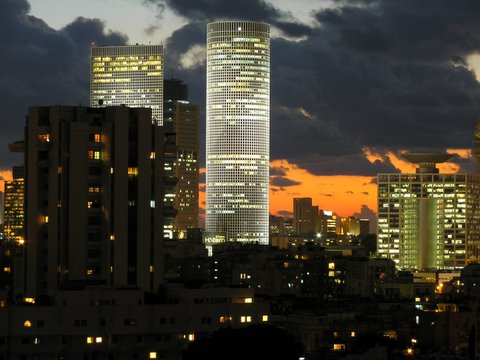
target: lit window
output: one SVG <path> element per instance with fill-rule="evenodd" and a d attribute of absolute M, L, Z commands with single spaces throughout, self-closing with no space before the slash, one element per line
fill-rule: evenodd
<path fill-rule="evenodd" d="M 356 336 L 356 332 L 355 331 L 351 331 L 351 335 L 350 333 L 351 337 L 355 337 Z"/>
<path fill-rule="evenodd" d="M 345 344 L 333 344 L 333 350 L 336 351 L 341 351 L 345 350 Z"/>
<path fill-rule="evenodd" d="M 247 316 L 246 318 L 246 322 L 249 323 L 251 322 L 251 316 Z"/>
<path fill-rule="evenodd" d="M 11 272 L 11 267 L 6 267 L 8 266 L 4 267 L 4 272 L 9 273 Z"/>
<path fill-rule="evenodd" d="M 87 269 L 87 275 L 93 275 L 94 273 L 93 269 Z"/>
<path fill-rule="evenodd" d="M 130 167 L 129 169 L 128 167 L 128 175 L 134 176 L 138 175 L 138 168 L 134 167 Z"/>
<path fill-rule="evenodd" d="M 335 263 L 331 262 L 328 264 L 328 268 L 331 269 L 335 269 Z"/>
<path fill-rule="evenodd" d="M 253 303 L 253 298 L 245 298 L 244 301 L 246 303 Z"/>
<path fill-rule="evenodd" d="M 157 359 L 157 353 L 155 352 L 150 352 L 149 355 L 149 359 Z"/>
<path fill-rule="evenodd" d="M 262 315 L 262 320 L 263 322 L 267 322 L 269 320 L 269 316 L 267 315 Z"/>
<path fill-rule="evenodd" d="M 226 318 L 224 316 L 220 316 L 219 318 L 219 322 L 221 323 L 225 323 L 226 322 Z"/>
<path fill-rule="evenodd" d="M 92 337 L 87 337 L 86 339 L 86 343 L 88 344 L 92 344 L 94 340 L 94 338 Z"/>
<path fill-rule="evenodd" d="M 195 337 L 196 336 L 192 333 L 188 335 L 188 340 L 190 341 L 194 341 Z"/>
<path fill-rule="evenodd" d="M 241 323 L 245 323 L 246 321 L 246 316 L 241 316 Z"/>
<path fill-rule="evenodd" d="M 44 218 L 44 223 L 48 223 L 49 222 L 49 218 L 50 217 L 46 216 Z"/>
<path fill-rule="evenodd" d="M 96 343 L 102 343 L 103 339 L 102 337 L 96 337 L 95 340 Z"/>
<path fill-rule="evenodd" d="M 27 303 L 35 304 L 35 298 L 31 298 L 27 297 L 28 298 L 24 298 L 24 302 Z"/>
<path fill-rule="evenodd" d="M 100 160 L 101 155 L 100 151 L 89 150 L 88 153 L 88 158 L 91 159 Z"/>
<path fill-rule="evenodd" d="M 38 137 L 38 141 L 43 142 L 49 142 L 50 140 L 50 136 L 47 132 L 46 134 L 39 134 Z"/>
<path fill-rule="evenodd" d="M 23 325 L 25 328 L 30 328 L 32 325 L 30 321 L 28 320 L 26 320 Z"/>
<path fill-rule="evenodd" d="M 100 134 L 96 133 L 95 135 L 94 133 L 94 142 L 99 143 L 101 141 L 101 137 Z"/>

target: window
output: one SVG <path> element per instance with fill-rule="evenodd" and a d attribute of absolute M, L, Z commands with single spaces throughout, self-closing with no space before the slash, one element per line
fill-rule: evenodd
<path fill-rule="evenodd" d="M 99 151 L 93 150 L 89 150 L 88 153 L 88 157 L 89 159 L 100 160 L 101 156 L 101 152 Z"/>
<path fill-rule="evenodd" d="M 48 133 L 44 133 L 46 134 L 39 134 L 38 137 L 38 141 L 41 142 L 50 142 L 50 134 Z"/>

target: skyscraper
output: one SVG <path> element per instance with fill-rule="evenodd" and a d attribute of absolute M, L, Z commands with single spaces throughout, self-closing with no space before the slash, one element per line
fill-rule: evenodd
<path fill-rule="evenodd" d="M 13 177 L 12 181 L 6 181 L 5 184 L 4 211 L 4 239 L 17 242 L 19 244 L 23 244 L 25 238 L 24 234 L 25 216 L 24 211 L 25 203 L 24 199 L 25 191 L 24 170 L 23 166 L 13 167 Z"/>
<path fill-rule="evenodd" d="M 295 234 L 310 234 L 317 230 L 316 225 L 318 221 L 318 206 L 312 206 L 312 198 L 293 198 L 293 225 Z"/>
<path fill-rule="evenodd" d="M 233 241 L 264 244 L 268 244 L 269 198 L 269 134 L 270 112 L 270 44 L 269 25 L 264 23 L 237 21 L 211 22 L 207 27 L 207 110 L 206 167 L 206 246 L 221 241 Z"/>
<path fill-rule="evenodd" d="M 91 51 L 90 107 L 125 105 L 131 107 L 148 107 L 152 109 L 152 121 L 158 125 L 163 125 L 163 45 L 128 45 L 126 46 L 92 46 Z"/>
<path fill-rule="evenodd" d="M 113 106 L 105 108 L 58 107 L 31 107 L 27 119 L 25 147 L 26 191 L 26 285 L 22 293 L 35 297 L 40 294 L 51 294 L 67 283 L 85 283 L 117 285 L 134 285 L 152 292 L 162 280 L 163 262 L 163 127 L 151 124 L 151 109 Z"/>
<path fill-rule="evenodd" d="M 419 165 L 415 174 L 379 174 L 377 179 L 378 187 L 378 255 L 394 260 L 398 267 L 405 269 L 425 269 L 434 268 L 450 270 L 463 268 L 469 261 L 478 261 L 480 257 L 480 213 L 478 207 L 480 200 L 480 177 L 468 174 L 441 174 L 434 164 L 449 160 L 450 154 L 405 154 L 404 158 Z"/>
<path fill-rule="evenodd" d="M 199 141 L 199 105 L 189 103 L 188 86 L 178 79 L 171 79 L 164 82 L 164 125 L 167 141 L 172 141 L 174 145 L 174 152 L 168 161 L 167 156 L 164 162 L 171 161 L 170 167 L 177 181 L 171 194 L 165 194 L 171 199 L 172 205 L 177 211 L 176 215 L 172 222 L 172 230 L 175 237 L 183 238 L 189 228 L 196 228 L 198 219 L 198 202 L 199 170 L 198 163 Z"/>

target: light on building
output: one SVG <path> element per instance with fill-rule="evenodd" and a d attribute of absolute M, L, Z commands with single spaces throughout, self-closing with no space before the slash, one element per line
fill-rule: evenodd
<path fill-rule="evenodd" d="M 94 338 L 90 336 L 86 338 L 86 343 L 89 344 L 93 344 L 94 340 Z"/>
<path fill-rule="evenodd" d="M 345 350 L 345 344 L 341 343 L 337 343 L 333 344 L 333 350 L 336 351 L 341 351 Z"/>
<path fill-rule="evenodd" d="M 249 297 L 250 298 L 245 298 L 244 301 L 246 303 L 253 303 L 253 298 Z"/>
<path fill-rule="evenodd" d="M 267 315 L 262 315 L 262 321 L 264 322 L 268 322 L 269 320 L 269 316 Z"/>
<path fill-rule="evenodd" d="M 195 336 L 194 333 L 190 333 L 192 334 L 188 334 L 188 339 L 189 341 L 193 341 L 195 340 Z"/>
<path fill-rule="evenodd" d="M 149 359 L 157 359 L 157 352 L 153 351 L 152 350 L 149 354 Z"/>
<path fill-rule="evenodd" d="M 28 320 L 26 320 L 25 322 L 24 320 L 23 327 L 28 328 L 30 328 L 32 325 L 30 321 Z"/>
<path fill-rule="evenodd" d="M 102 343 L 103 342 L 103 338 L 101 337 L 96 337 L 95 339 L 95 343 Z"/>

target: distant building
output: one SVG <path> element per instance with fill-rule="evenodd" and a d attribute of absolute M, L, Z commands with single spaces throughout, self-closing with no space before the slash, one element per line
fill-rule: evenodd
<path fill-rule="evenodd" d="M 396 262 L 397 266 L 404 269 L 426 269 L 433 268 L 450 270 L 463 268 L 469 261 L 480 259 L 480 215 L 478 206 L 480 199 L 480 177 L 467 174 L 440 174 L 435 164 L 448 160 L 452 156 L 447 154 L 405 154 L 404 158 L 420 165 L 415 174 L 379 174 L 377 179 L 378 187 L 378 255 L 392 259 Z"/>
<path fill-rule="evenodd" d="M 163 259 L 162 243 L 163 213 L 163 128 L 151 124 L 151 109 L 120 107 L 94 108 L 57 106 L 53 107 L 31 107 L 27 119 L 25 149 L 26 189 L 26 285 L 22 292 L 28 296 L 53 293 L 63 287 L 78 283 L 121 285 L 134 285 L 152 292 L 162 281 Z"/>
<path fill-rule="evenodd" d="M 362 236 L 365 236 L 369 234 L 370 234 L 370 219 L 369 219 L 361 218 L 363 219 L 359 219 L 360 234 L 358 235 Z"/>
<path fill-rule="evenodd" d="M 18 166 L 13 168 L 13 180 L 5 182 L 4 213 L 4 228 L 3 232 L 5 241 L 14 241 L 19 244 L 23 244 L 25 240 L 24 226 L 25 224 L 25 215 L 24 211 L 25 207 L 25 187 L 24 170 L 23 166 Z"/>
<path fill-rule="evenodd" d="M 90 106 L 95 107 L 121 105 L 132 107 L 148 107 L 152 109 L 152 121 L 158 125 L 163 125 L 163 79 L 164 69 L 162 45 L 127 45 L 123 46 L 91 46 L 91 59 Z"/>
<path fill-rule="evenodd" d="M 360 235 L 360 220 L 352 216 L 349 217 L 340 219 L 340 230 L 339 234 L 346 235 L 356 236 Z"/>
<path fill-rule="evenodd" d="M 315 232 L 316 224 L 318 217 L 318 206 L 312 206 L 312 198 L 293 198 L 293 218 L 294 234 L 309 234 Z"/>
<path fill-rule="evenodd" d="M 229 241 L 267 245 L 269 241 L 269 158 L 270 110 L 270 28 L 268 24 L 244 21 L 224 21 L 207 24 L 207 52 L 206 165 L 206 245 L 211 247 L 215 243 Z"/>
<path fill-rule="evenodd" d="M 181 80 L 172 79 L 164 81 L 164 125 L 167 142 L 172 142 L 174 146 L 170 159 L 165 159 L 167 164 L 170 160 L 170 167 L 177 181 L 175 186 L 170 193 L 166 190 L 166 198 L 177 212 L 171 222 L 173 237 L 185 238 L 188 229 L 197 227 L 198 217 L 199 167 L 198 163 L 199 147 L 199 121 L 200 113 L 198 105 L 189 103 L 188 88 Z"/>

